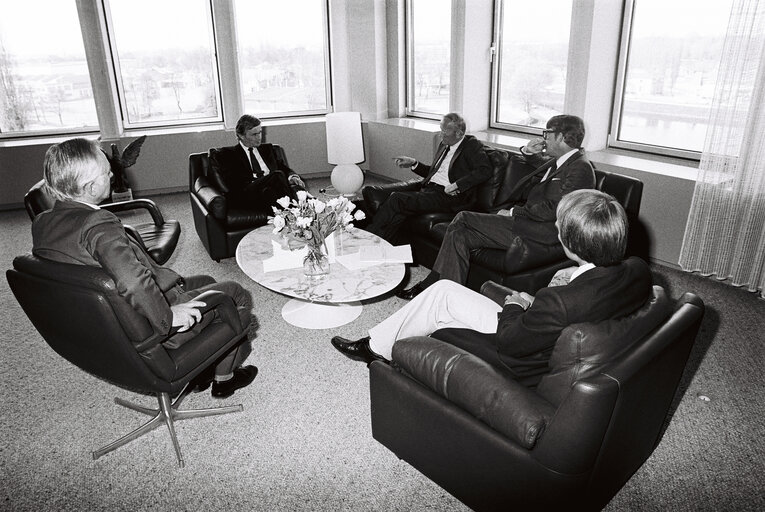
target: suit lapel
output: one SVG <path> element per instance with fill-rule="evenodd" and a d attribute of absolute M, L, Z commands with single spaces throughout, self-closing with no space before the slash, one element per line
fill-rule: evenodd
<path fill-rule="evenodd" d="M 241 164 L 248 172 L 251 172 L 251 167 L 249 157 L 245 151 L 240 144 L 235 145 L 236 154 L 237 154 Z"/>
<path fill-rule="evenodd" d="M 564 170 L 572 163 L 580 158 L 582 155 L 581 151 L 574 154 L 565 161 L 561 166 L 557 168 L 555 172 L 551 173 L 547 180 L 549 180 L 561 173 Z"/>

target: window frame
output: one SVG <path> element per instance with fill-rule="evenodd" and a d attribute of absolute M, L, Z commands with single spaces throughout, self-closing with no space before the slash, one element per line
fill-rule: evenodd
<path fill-rule="evenodd" d="M 258 118 L 262 120 L 267 119 L 280 119 L 306 117 L 321 115 L 325 115 L 334 111 L 332 81 L 330 30 L 330 24 L 329 0 L 321 1 L 323 18 L 322 32 L 324 35 L 323 47 L 324 59 L 325 95 L 326 109 L 321 109 L 277 112 L 273 113 L 258 113 Z M 244 84 L 239 76 L 240 85 L 239 90 L 240 100 L 243 110 L 245 105 L 244 92 Z M 238 38 L 234 42 L 237 53 L 239 53 Z M 232 19 L 233 24 L 237 23 Z M 231 30 L 235 30 L 232 26 Z M 220 80 L 224 80 L 221 76 Z"/>
<path fill-rule="evenodd" d="M 196 126 L 222 123 L 224 119 L 220 66 L 218 59 L 218 49 L 215 34 L 215 28 L 213 6 L 211 1 L 203 2 L 206 7 L 207 21 L 210 25 L 210 41 L 213 54 L 212 58 L 214 87 L 216 91 L 216 108 L 218 113 L 217 117 L 202 117 L 190 119 L 131 122 L 127 111 L 126 86 L 125 88 L 112 22 L 110 0 L 101 0 L 101 6 L 103 10 L 103 19 L 106 35 L 107 55 L 110 60 L 116 91 L 116 103 L 114 107 L 119 118 L 124 131 L 152 128 L 169 128 L 181 126 Z"/>
<path fill-rule="evenodd" d="M 541 137 L 543 128 L 504 122 L 499 121 L 499 96 L 502 67 L 501 63 L 503 24 L 505 11 L 504 6 L 505 0 L 495 0 L 494 9 L 494 20 L 491 55 L 492 61 L 492 69 L 490 97 L 490 112 L 489 127 L 501 130 Z M 564 100 L 564 112 L 567 104 L 571 103 L 569 82 L 572 68 L 571 63 L 571 42 L 569 42 L 569 52 L 566 73 L 566 84 Z M 574 20 L 574 12 L 572 12 L 571 34 L 575 33 Z M 576 10 L 577 1 L 573 1 L 572 9 Z M 574 37 L 570 36 L 570 40 Z"/>
<path fill-rule="evenodd" d="M 0 131 L 0 142 L 14 142 L 18 141 L 56 138 L 62 136 L 91 136 L 99 134 L 101 130 L 99 122 L 96 86 L 90 77 L 90 64 L 88 61 L 88 49 L 84 46 L 84 56 L 88 67 L 89 77 L 96 115 L 96 124 L 91 126 L 60 128 L 56 128 L 19 132 L 4 132 Z M 78 29 L 82 32 L 82 23 L 78 11 Z"/>
<path fill-rule="evenodd" d="M 404 29 L 405 37 L 405 54 L 406 58 L 405 73 L 406 100 L 405 109 L 405 115 L 408 117 L 436 120 L 441 120 L 444 114 L 450 112 L 450 108 L 443 114 L 420 111 L 414 108 L 415 103 L 414 64 L 414 41 L 413 0 L 406 0 L 405 7 L 405 25 Z M 450 75 L 451 73 L 451 46 L 450 42 Z M 453 26 L 454 21 L 452 12 L 451 22 Z M 451 104 L 451 86 L 450 88 L 450 106 Z"/>
<path fill-rule="evenodd" d="M 700 160 L 702 152 L 689 150 L 659 146 L 651 144 L 618 140 L 618 132 L 620 127 L 625 93 L 626 79 L 631 42 L 631 32 L 635 6 L 635 0 L 626 0 L 623 12 L 622 26 L 618 58 L 616 81 L 614 88 L 614 98 L 611 116 L 611 123 L 608 135 L 607 148 L 621 149 L 691 160 Z"/>

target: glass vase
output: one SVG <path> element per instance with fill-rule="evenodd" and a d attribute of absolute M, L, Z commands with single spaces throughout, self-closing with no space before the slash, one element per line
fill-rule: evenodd
<path fill-rule="evenodd" d="M 311 277 L 325 275 L 329 273 L 330 269 L 330 265 L 328 257 L 322 250 L 322 246 L 316 247 L 309 246 L 308 251 L 303 261 L 303 270 L 305 275 Z"/>

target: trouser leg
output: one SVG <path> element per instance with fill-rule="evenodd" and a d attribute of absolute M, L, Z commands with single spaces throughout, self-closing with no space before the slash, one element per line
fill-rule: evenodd
<path fill-rule="evenodd" d="M 296 193 L 291 187 L 285 175 L 280 171 L 274 171 L 267 175 L 257 179 L 249 184 L 245 189 L 244 194 L 250 206 L 261 209 L 276 205 L 276 201 L 281 198 L 287 196 L 293 199 L 296 199 Z"/>
<path fill-rule="evenodd" d="M 467 280 L 471 250 L 481 248 L 508 248 L 515 236 L 512 230 L 514 221 L 512 217 L 501 216 L 496 214 L 490 214 L 464 211 L 459 213 L 450 224 L 448 228 L 432 270 L 437 272 L 442 279 L 449 279 L 460 284 L 466 284 Z"/>
<path fill-rule="evenodd" d="M 240 367 L 251 353 L 251 342 L 249 338 L 249 333 L 254 321 L 252 313 L 252 300 L 250 294 L 238 283 L 231 281 L 216 282 L 208 276 L 193 276 L 185 279 L 186 286 L 189 290 L 183 298 L 187 301 L 206 291 L 213 290 L 220 291 L 231 297 L 236 305 L 242 327 L 245 333 L 248 333 L 242 341 L 226 353 L 226 355 L 216 363 L 215 374 L 218 378 L 229 377 L 236 368 Z"/>
<path fill-rule="evenodd" d="M 393 240 L 402 223 L 410 216 L 426 212 L 439 212 L 452 211 L 457 208 L 461 202 L 461 198 L 449 196 L 443 192 L 441 187 L 431 186 L 421 191 L 393 192 L 379 208 L 367 230 L 389 241 Z"/>
<path fill-rule="evenodd" d="M 396 340 L 414 336 L 427 335 L 438 329 L 450 327 L 459 327 L 472 329 L 484 333 L 494 333 L 497 329 L 497 314 L 502 308 L 492 300 L 478 293 L 450 281 L 440 281 L 419 295 L 381 323 L 369 330 L 371 350 L 391 360 L 391 350 Z"/>

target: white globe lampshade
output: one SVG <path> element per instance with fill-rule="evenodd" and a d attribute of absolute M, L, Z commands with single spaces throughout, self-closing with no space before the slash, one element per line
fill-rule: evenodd
<path fill-rule="evenodd" d="M 362 171 L 356 164 L 340 164 L 335 167 L 331 174 L 331 182 L 336 191 L 342 194 L 354 194 L 363 186 L 364 176 Z"/>

